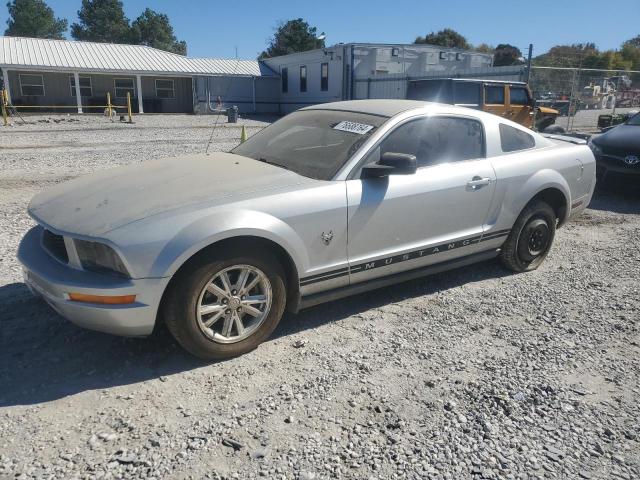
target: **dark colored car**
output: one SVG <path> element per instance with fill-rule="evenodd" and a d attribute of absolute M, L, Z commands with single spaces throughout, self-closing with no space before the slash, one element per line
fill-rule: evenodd
<path fill-rule="evenodd" d="M 636 114 L 624 123 L 600 135 L 592 137 L 589 141 L 589 145 L 596 157 L 598 177 L 602 180 L 613 174 L 631 175 L 635 174 L 640 176 L 640 114 Z"/>

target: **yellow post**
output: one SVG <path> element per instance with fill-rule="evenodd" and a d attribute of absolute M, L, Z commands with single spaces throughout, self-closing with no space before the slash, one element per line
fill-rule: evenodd
<path fill-rule="evenodd" d="M 245 125 L 242 125 L 241 135 L 240 139 L 240 143 L 244 143 L 247 139 L 247 134 L 246 132 Z"/>
<path fill-rule="evenodd" d="M 132 118 L 131 99 L 130 92 L 127 92 L 127 103 L 128 119 L 129 123 L 132 123 Z"/>
<path fill-rule="evenodd" d="M 107 110 L 109 119 L 113 118 L 112 117 L 112 112 L 111 99 L 110 92 L 107 92 Z"/>
<path fill-rule="evenodd" d="M 2 95 L 1 108 L 2 112 L 3 122 L 4 126 L 8 126 L 7 109 L 7 95 L 5 90 L 4 89 L 1 91 Z"/>

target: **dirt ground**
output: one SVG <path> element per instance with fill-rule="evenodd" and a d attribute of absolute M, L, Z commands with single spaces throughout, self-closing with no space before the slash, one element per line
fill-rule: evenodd
<path fill-rule="evenodd" d="M 514 275 L 492 261 L 323 305 L 283 319 L 272 338 L 253 352 L 232 360 L 208 364 L 184 354 L 162 327 L 149 338 L 120 338 L 78 329 L 27 292 L 14 254 L 20 239 L 33 223 L 25 213 L 30 197 L 47 186 L 81 174 L 154 158 L 203 151 L 211 135 L 212 117 L 174 116 L 138 117 L 134 125 L 111 123 L 100 117 L 29 117 L 31 124 L 0 129 L 0 387 L 0 478 L 337 478 L 640 479 L 640 202 L 639 185 L 612 184 L 600 189 L 583 217 L 559 230 L 549 258 L 536 272 Z M 227 150 L 239 140 L 240 128 L 226 125 L 215 130 L 210 149 Z M 251 134 L 269 122 L 268 118 L 243 119 Z"/>

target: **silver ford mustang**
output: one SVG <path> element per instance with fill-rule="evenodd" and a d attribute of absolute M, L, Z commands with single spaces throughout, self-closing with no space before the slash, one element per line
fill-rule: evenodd
<path fill-rule="evenodd" d="M 302 109 L 279 120 L 230 152 L 152 161 L 101 172 L 60 184 L 32 198 L 28 211 L 38 225 L 25 234 L 17 255 L 24 268 L 25 283 L 62 315 L 80 326 L 120 335 L 147 335 L 163 320 L 183 348 L 202 358 L 224 358 L 244 353 L 256 347 L 272 333 L 286 308 L 292 311 L 345 296 L 499 256 L 508 268 L 520 272 L 537 268 L 550 250 L 556 229 L 588 206 L 595 184 L 595 158 L 583 141 L 562 137 L 544 137 L 500 117 L 465 108 L 405 100 L 366 100 L 325 104 Z"/>

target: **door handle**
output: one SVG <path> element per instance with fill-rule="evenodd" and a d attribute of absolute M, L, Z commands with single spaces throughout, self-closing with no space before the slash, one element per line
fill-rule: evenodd
<path fill-rule="evenodd" d="M 487 177 L 474 176 L 471 181 L 467 182 L 467 186 L 473 189 L 477 189 L 483 186 L 489 185 L 492 181 L 491 178 Z"/>

